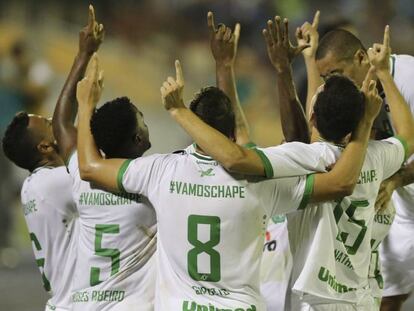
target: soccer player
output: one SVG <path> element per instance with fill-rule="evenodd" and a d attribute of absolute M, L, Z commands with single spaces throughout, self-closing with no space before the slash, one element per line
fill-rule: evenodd
<path fill-rule="evenodd" d="M 380 182 L 396 172 L 404 161 L 405 145 L 408 145 L 408 155 L 414 151 L 414 123 L 407 107 L 389 77 L 388 58 L 389 49 L 387 44 L 377 46 L 378 50 L 371 50 L 371 60 L 384 88 L 394 95 L 391 107 L 393 121 L 401 125 L 396 129 L 402 139 L 391 138 L 381 142 L 371 142 L 358 184 L 351 196 L 337 202 L 315 205 L 310 208 L 295 214 L 288 221 L 289 226 L 299 228 L 293 240 L 292 251 L 299 260 L 294 263 L 295 290 L 303 297 L 303 309 L 319 310 L 325 308 L 353 308 L 361 306 L 371 308 L 374 304 L 368 284 L 368 272 L 371 249 L 371 230 L 374 217 L 374 205 Z M 174 117 L 194 139 L 205 152 L 212 155 L 229 169 L 240 172 L 272 177 L 290 170 L 296 170 L 295 166 L 318 167 L 323 162 L 325 167 L 334 163 L 341 150 L 333 144 L 345 143 L 344 138 L 350 131 L 359 117 L 363 99 L 354 84 L 344 77 L 335 76 L 329 78 L 316 97 L 314 116 L 315 125 L 324 139 L 333 143 L 323 142 L 311 145 L 297 144 L 289 144 L 256 152 L 239 147 L 202 122 L 189 111 L 183 108 L 174 112 Z M 268 47 L 277 52 L 283 49 L 288 57 L 292 50 L 287 34 L 287 20 L 285 24 L 285 36 L 281 32 L 280 18 L 276 18 L 275 26 L 271 20 L 264 32 Z"/>
<path fill-rule="evenodd" d="M 381 257 L 384 279 L 384 296 L 381 311 L 399 310 L 414 288 L 414 259 L 407 245 L 412 245 L 412 235 L 414 215 L 411 208 L 414 202 L 413 188 L 414 176 L 414 165 L 411 157 L 406 164 L 399 172 L 383 183 L 377 202 L 377 207 L 388 215 L 376 217 L 382 227 L 385 223 L 381 220 L 387 218 L 386 222 L 391 225 L 389 221 L 394 209 L 391 205 L 388 209 L 388 203 L 392 197 L 392 201 L 396 209 L 396 216 L 389 233 L 381 247 Z M 368 57 L 366 49 L 358 38 L 344 30 L 334 30 L 324 36 L 318 45 L 317 23 L 306 24 L 302 27 L 307 40 L 311 47 L 303 52 L 306 62 L 308 73 L 308 80 L 310 84 L 308 98 L 312 95 L 320 82 L 319 72 L 323 77 L 333 72 L 341 72 L 359 83 L 368 67 Z M 414 57 L 407 55 L 390 55 L 390 72 L 398 89 L 408 104 L 413 114 L 414 111 L 414 94 L 410 82 L 414 76 Z M 385 91 L 383 95 L 385 102 L 385 111 L 375 126 L 387 135 L 391 135 L 395 130 L 395 124 L 390 124 L 387 114 L 391 100 Z M 310 104 L 307 110 L 311 111 Z"/>
<path fill-rule="evenodd" d="M 259 272 L 263 241 L 259 233 L 264 234 L 268 217 L 296 209 L 311 199 L 317 201 L 329 198 L 337 198 L 352 191 L 356 183 L 366 148 L 371 125 L 380 108 L 374 93 L 369 93 L 370 102 L 365 112 L 364 118 L 344 154 L 331 172 L 316 176 L 312 187 L 312 177 L 306 184 L 305 177 L 264 181 L 259 182 L 260 178 L 247 179 L 244 175 L 232 175 L 197 147 L 197 152 L 193 154 L 184 153 L 151 156 L 136 159 L 132 161 L 123 159 L 103 159 L 95 146 L 87 125 L 100 94 L 97 63 L 95 68 L 91 67 L 91 74 L 78 83 L 77 96 L 79 104 L 78 151 L 81 177 L 113 192 L 122 187 L 127 191 L 148 196 L 156 209 L 158 224 L 158 262 L 156 310 L 192 310 L 222 308 L 233 310 L 265 310 L 259 291 Z M 203 89 L 192 102 L 191 109 L 227 137 L 234 138 L 234 117 L 228 97 L 215 87 Z M 180 64 L 176 61 L 177 82 L 171 77 L 163 84 L 162 93 L 164 105 L 172 115 L 178 114 L 180 110 L 187 111 L 182 102 L 183 81 Z"/>
<path fill-rule="evenodd" d="M 284 310 L 285 300 L 285 296 L 288 286 L 292 262 L 291 257 L 288 238 L 286 217 L 283 215 L 278 215 L 271 218 L 266 232 L 260 274 L 260 289 L 268 311 L 280 311 Z M 234 66 L 240 32 L 240 24 L 236 24 L 233 38 L 231 29 L 222 24 L 217 27 L 215 26 L 213 13 L 209 12 L 207 16 L 207 21 L 210 37 L 210 45 L 212 53 L 216 63 L 217 86 L 226 93 L 231 101 L 235 117 L 235 142 L 240 145 L 251 146 L 255 144 L 251 142 L 247 121 L 245 117 L 238 98 L 237 90 L 235 81 Z M 187 152 L 196 152 L 193 145 L 191 149 L 187 148 Z"/>
<path fill-rule="evenodd" d="M 44 288 L 52 296 L 47 302 L 45 310 L 71 310 L 70 294 L 72 278 L 72 272 L 74 268 L 76 257 L 76 230 L 77 222 L 76 209 L 71 194 L 71 181 L 55 144 L 50 120 L 37 115 L 31 115 L 21 111 L 13 119 L 6 130 L 3 140 L 3 149 L 6 156 L 18 166 L 29 171 L 30 175 L 25 179 L 21 192 L 22 211 L 24 214 L 32 245 L 36 262 L 41 274 Z"/>
<path fill-rule="evenodd" d="M 21 191 L 21 199 L 26 222 L 30 235 L 37 264 L 41 273 L 44 286 L 51 296 L 46 305 L 46 310 L 72 310 L 72 304 L 70 295 L 76 259 L 78 231 L 79 224 L 77 212 L 72 196 L 72 181 L 65 167 L 64 159 L 65 155 L 56 143 L 52 127 L 52 121 L 43 117 L 22 112 L 15 116 L 8 128 L 3 139 L 3 149 L 7 157 L 18 166 L 28 170 L 31 174 L 26 178 Z M 101 42 L 101 38 L 94 38 L 91 27 L 86 27 L 80 32 L 79 41 L 79 50 L 72 70 L 84 71 L 93 52 L 97 50 Z M 62 93 L 60 100 L 68 94 Z"/>
<path fill-rule="evenodd" d="M 280 64 L 291 63 L 292 58 L 287 59 L 280 56 L 281 53 L 274 53 L 273 49 L 268 47 L 269 55 L 275 67 L 284 69 L 279 72 L 279 76 L 284 73 L 283 77 L 285 82 L 282 86 L 282 93 L 287 95 L 280 97 L 282 127 L 284 131 L 287 126 L 283 126 L 286 122 L 291 129 L 293 124 L 294 130 L 290 135 L 293 140 L 301 141 L 305 142 L 309 141 L 309 134 L 301 128 L 296 126 L 298 120 L 292 120 L 297 113 L 302 113 L 302 107 L 297 98 L 291 71 L 289 66 L 281 66 Z M 386 210 L 375 215 L 372 229 L 371 242 L 372 253 L 371 258 L 371 262 L 369 272 L 369 280 L 372 294 L 379 310 L 382 294 L 382 288 L 383 282 L 380 267 L 378 252 L 379 245 L 388 233 L 391 224 L 395 213 L 393 206 L 389 206 Z M 311 31 L 307 28 L 316 29 L 319 17 L 319 12 L 317 12 L 312 26 L 307 22 L 298 31 L 297 36 L 299 43 L 304 44 L 311 41 L 309 38 L 305 39 L 306 35 L 306 31 Z M 393 99 L 398 92 L 396 89 L 385 88 L 386 95 Z M 389 38 L 384 38 L 384 42 L 389 42 Z M 390 36 L 386 30 L 385 37 Z M 304 140 L 302 136 L 308 136 Z M 283 107 L 288 107 L 283 109 Z"/>
<path fill-rule="evenodd" d="M 96 22 L 93 7 L 90 5 L 90 13 L 85 40 L 89 43 L 88 58 L 80 63 L 76 61 L 66 82 L 54 113 L 53 126 L 58 146 L 68 166 L 69 173 L 73 180 L 72 190 L 80 218 L 76 266 L 73 272 L 72 296 L 73 310 L 153 310 L 155 287 L 155 275 L 154 254 L 156 247 L 156 224 L 155 211 L 144 196 L 119 191 L 111 193 L 96 189 L 92 184 L 82 181 L 80 177 L 76 152 L 77 130 L 74 123 L 77 112 L 76 85 L 83 77 L 90 57 L 102 40 L 104 34 L 103 27 Z M 112 100 L 94 112 L 91 122 L 91 128 L 98 148 L 104 152 L 107 158 L 116 157 L 134 158 L 142 155 L 150 146 L 148 130 L 135 106 L 125 97 Z"/>

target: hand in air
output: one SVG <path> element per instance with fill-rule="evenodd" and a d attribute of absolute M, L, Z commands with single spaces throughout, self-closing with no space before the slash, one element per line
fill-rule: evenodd
<path fill-rule="evenodd" d="M 282 71 L 288 67 L 294 58 L 296 56 L 310 45 L 306 43 L 299 44 L 298 46 L 293 46 L 290 41 L 289 37 L 288 28 L 288 19 L 284 18 L 283 23 L 284 25 L 282 30 L 281 22 L 281 18 L 277 15 L 274 22 L 270 20 L 267 23 L 267 29 L 263 29 L 263 33 L 265 40 L 267 48 L 268 55 L 272 64 L 278 72 Z"/>
<path fill-rule="evenodd" d="M 86 72 L 86 76 L 77 84 L 77 91 L 76 96 L 80 107 L 86 106 L 94 109 L 101 96 L 103 88 L 103 71 L 99 71 L 99 62 L 98 57 L 96 53 L 94 53 L 88 68 Z"/>
<path fill-rule="evenodd" d="M 379 74 L 384 72 L 389 73 L 390 67 L 389 61 L 391 53 L 390 40 L 390 29 L 388 25 L 385 28 L 383 42 L 382 44 L 375 43 L 372 48 L 369 48 L 367 52 L 369 59 L 372 65 L 375 69 L 378 75 Z"/>
<path fill-rule="evenodd" d="M 234 31 L 231 30 L 231 28 L 227 27 L 223 24 L 219 24 L 218 28 L 216 28 L 214 20 L 214 16 L 212 12 L 208 12 L 207 19 L 208 26 L 210 35 L 210 45 L 212 53 L 216 63 L 230 66 L 234 65 L 235 60 L 237 52 L 238 44 L 240 33 L 240 25 L 238 22 L 235 26 Z"/>
<path fill-rule="evenodd" d="M 296 29 L 296 38 L 299 45 L 304 45 L 308 44 L 310 46 L 307 48 L 302 50 L 302 53 L 306 59 L 306 57 L 315 57 L 316 51 L 318 47 L 319 37 L 318 28 L 320 16 L 320 11 L 316 11 L 312 24 L 305 22 L 301 27 Z"/>
<path fill-rule="evenodd" d="M 96 22 L 94 9 L 91 4 L 89 7 L 89 14 L 88 25 L 81 30 L 79 34 L 79 51 L 91 55 L 97 51 L 104 38 L 104 34 L 105 34 L 103 25 Z"/>
<path fill-rule="evenodd" d="M 163 84 L 161 88 L 160 88 L 163 105 L 166 110 L 171 110 L 177 108 L 184 108 L 185 106 L 183 100 L 183 96 L 184 82 L 182 70 L 180 62 L 177 59 L 175 62 L 176 75 L 176 79 L 169 77 L 167 79 Z"/>
<path fill-rule="evenodd" d="M 379 95 L 376 85 L 375 68 L 371 66 L 364 80 L 361 88 L 361 92 L 363 92 L 365 96 L 365 115 L 366 120 L 371 121 L 375 119 L 379 112 L 381 108 L 382 104 L 382 99 Z"/>

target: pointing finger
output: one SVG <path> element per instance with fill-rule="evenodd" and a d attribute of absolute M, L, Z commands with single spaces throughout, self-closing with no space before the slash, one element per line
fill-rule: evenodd
<path fill-rule="evenodd" d="M 93 30 L 93 29 L 95 22 L 95 16 L 94 7 L 91 5 L 89 5 L 89 9 L 88 26 L 89 30 Z"/>
<path fill-rule="evenodd" d="M 215 24 L 214 21 L 214 17 L 213 12 L 209 11 L 207 15 L 207 22 L 210 33 L 212 34 L 216 32 Z"/>
<path fill-rule="evenodd" d="M 234 31 L 234 36 L 236 44 L 237 43 L 239 39 L 240 35 L 241 26 L 240 23 L 236 23 Z"/>
<path fill-rule="evenodd" d="M 180 85 L 184 85 L 184 79 L 181 65 L 179 60 L 177 60 L 175 61 L 176 75 L 176 82 Z"/>
<path fill-rule="evenodd" d="M 320 12 L 321 11 L 317 10 L 314 16 L 313 22 L 312 24 L 312 28 L 313 26 L 316 30 L 318 28 L 320 17 Z"/>
<path fill-rule="evenodd" d="M 390 29 L 389 25 L 386 25 L 384 32 L 383 46 L 384 45 L 387 49 L 390 45 Z"/>

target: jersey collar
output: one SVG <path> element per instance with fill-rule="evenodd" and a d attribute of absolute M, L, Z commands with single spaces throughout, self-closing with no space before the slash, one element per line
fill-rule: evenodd
<path fill-rule="evenodd" d="M 56 167 L 50 166 L 49 166 L 45 165 L 47 166 L 42 166 L 37 168 L 30 173 L 30 175 L 32 175 L 36 173 L 42 169 L 53 169 Z"/>
<path fill-rule="evenodd" d="M 331 142 L 326 140 L 321 137 L 319 137 L 318 140 L 319 142 L 323 142 L 328 144 L 333 145 L 341 149 L 345 149 L 346 148 L 346 144 L 339 144 Z"/>
<path fill-rule="evenodd" d="M 200 160 L 209 161 L 215 161 L 214 159 L 209 156 L 202 154 L 196 151 L 197 150 L 197 146 L 195 142 L 192 145 L 192 147 L 195 149 L 190 154 Z"/>

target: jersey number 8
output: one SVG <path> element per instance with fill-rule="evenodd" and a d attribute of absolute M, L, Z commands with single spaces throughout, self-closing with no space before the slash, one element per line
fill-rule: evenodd
<path fill-rule="evenodd" d="M 188 240 L 190 244 L 194 246 L 187 254 L 188 272 L 192 279 L 199 281 L 216 282 L 220 281 L 221 277 L 220 256 L 219 252 L 213 248 L 218 245 L 220 241 L 220 218 L 216 216 L 190 215 L 188 218 Z M 210 273 L 200 273 L 198 267 L 198 256 L 203 253 L 207 254 L 209 256 L 210 266 Z M 210 230 L 210 239 L 205 242 L 200 241 L 199 238 L 198 229 L 200 224 L 203 225 L 208 225 Z"/>

